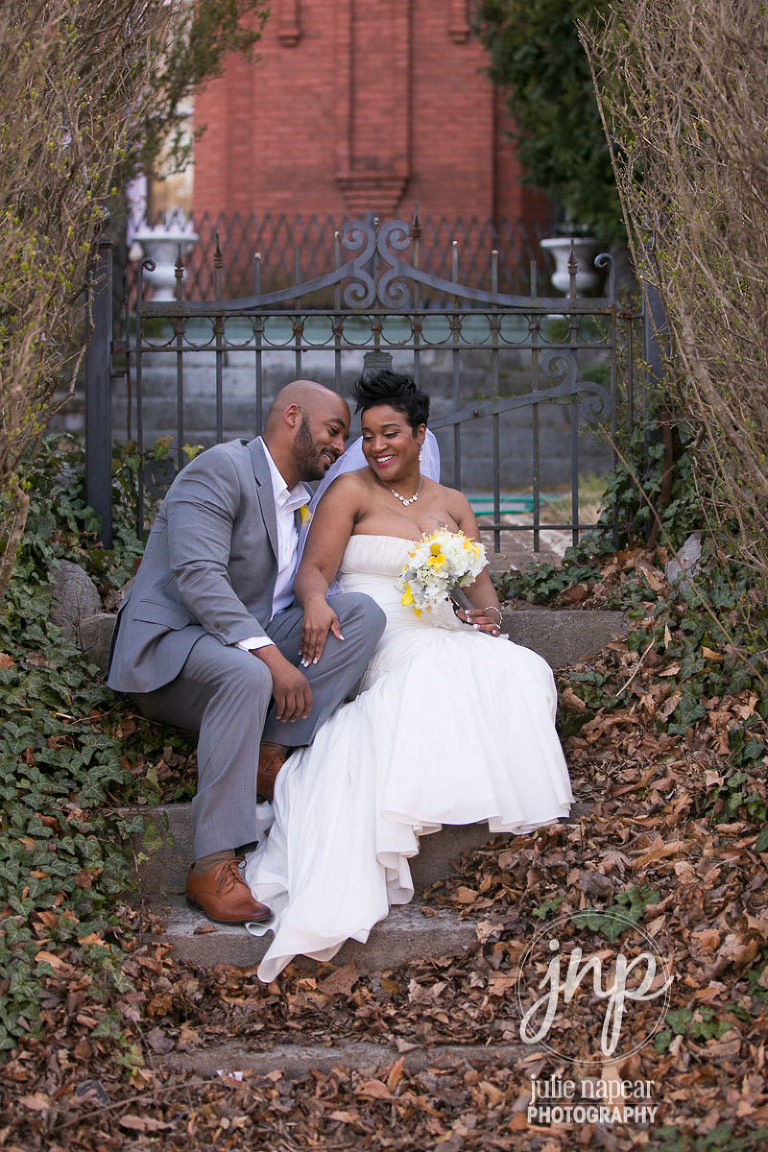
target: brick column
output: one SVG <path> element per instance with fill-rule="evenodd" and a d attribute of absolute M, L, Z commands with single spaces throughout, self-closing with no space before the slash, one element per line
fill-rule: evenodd
<path fill-rule="evenodd" d="M 411 38 L 411 0 L 393 0 L 374 6 L 338 0 L 335 48 L 336 70 L 336 93 L 337 181 L 348 209 L 355 216 L 371 212 L 388 217 L 396 214 L 410 176 L 411 103 L 410 96 Z"/>

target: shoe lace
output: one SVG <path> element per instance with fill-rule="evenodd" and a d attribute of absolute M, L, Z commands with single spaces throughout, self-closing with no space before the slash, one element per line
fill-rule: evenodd
<path fill-rule="evenodd" d="M 240 860 L 235 857 L 225 862 L 225 866 L 220 869 L 217 879 L 217 893 L 221 894 L 236 885 L 244 884 L 240 869 Z"/>

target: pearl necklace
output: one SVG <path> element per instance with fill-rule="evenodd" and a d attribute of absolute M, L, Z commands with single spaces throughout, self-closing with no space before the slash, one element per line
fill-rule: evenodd
<path fill-rule="evenodd" d="M 423 482 L 423 477 L 420 476 L 418 487 L 416 491 L 412 497 L 407 499 L 388 485 L 385 485 L 394 497 L 395 496 L 406 508 L 417 501 Z"/>

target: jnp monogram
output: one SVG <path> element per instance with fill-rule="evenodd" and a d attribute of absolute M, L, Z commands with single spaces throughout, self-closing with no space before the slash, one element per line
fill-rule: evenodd
<path fill-rule="evenodd" d="M 523 958 L 518 993 L 518 1002 L 521 1014 L 520 1035 L 525 1044 L 539 1044 L 561 1056 L 569 1056 L 561 1050 L 556 1027 L 585 982 L 588 990 L 591 976 L 590 1008 L 596 1000 L 601 1020 L 599 1059 L 616 1055 L 620 1040 L 622 1025 L 628 1005 L 663 999 L 659 1016 L 653 1027 L 646 1027 L 641 1041 L 632 1043 L 631 1052 L 649 1042 L 663 1019 L 673 978 L 652 939 L 628 919 L 627 926 L 640 935 L 647 946 L 640 950 L 629 947 L 631 959 L 620 949 L 613 958 L 606 957 L 605 951 L 585 957 L 583 947 L 574 943 L 567 956 L 559 935 L 553 934 L 558 925 L 573 927 L 574 920 L 563 916 L 545 932 L 539 932 Z M 549 961 L 544 974 L 532 988 L 543 993 L 526 1007 L 523 1003 L 524 987 L 532 987 L 525 978 L 525 968 L 534 965 L 540 969 L 539 949 L 543 948 L 544 936 L 549 937 L 544 955 L 549 954 Z M 583 1058 L 583 1028 L 580 1032 L 580 1058 Z"/>

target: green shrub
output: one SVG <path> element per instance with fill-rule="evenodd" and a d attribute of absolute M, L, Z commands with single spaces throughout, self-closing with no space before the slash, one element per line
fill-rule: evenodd
<path fill-rule="evenodd" d="M 128 751 L 120 735 L 121 706 L 117 697 L 100 682 L 97 670 L 51 621 L 52 575 L 61 559 L 73 560 L 84 567 L 104 592 L 120 587 L 130 575 L 141 549 L 125 513 L 129 503 L 118 496 L 126 483 L 126 464 L 117 468 L 116 546 L 107 552 L 96 543 L 97 521 L 84 502 L 83 448 L 67 436 L 46 439 L 26 477 L 31 502 L 26 528 L 0 618 L 0 970 L 3 974 L 0 999 L 0 1055 L 13 1048 L 20 1035 L 36 1030 L 45 975 L 52 972 L 49 956 L 63 956 L 79 970 L 93 1000 L 103 1003 L 113 985 L 121 982 L 121 926 L 116 915 L 117 898 L 131 882 L 124 843 L 142 828 L 142 820 L 115 811 L 135 787 Z"/>

